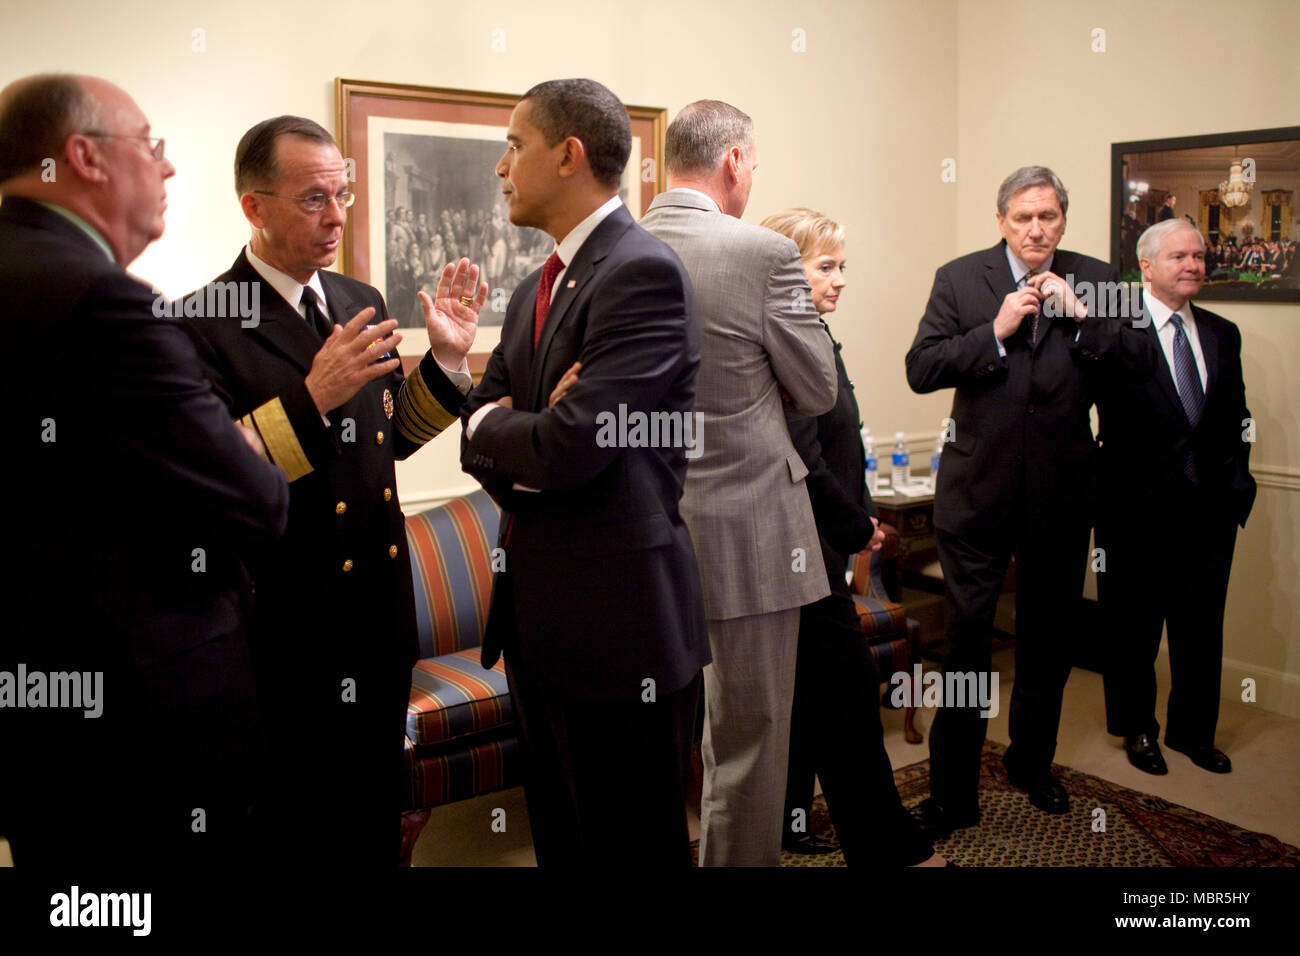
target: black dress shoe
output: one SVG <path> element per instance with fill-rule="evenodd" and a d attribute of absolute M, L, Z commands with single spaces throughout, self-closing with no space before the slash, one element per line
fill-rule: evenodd
<path fill-rule="evenodd" d="M 1014 775 L 1008 771 L 1008 780 L 1017 788 L 1026 792 L 1032 805 L 1048 814 L 1065 814 L 1069 808 L 1069 797 L 1063 786 L 1049 773 L 1035 777 L 1022 777 Z"/>
<path fill-rule="evenodd" d="M 928 798 L 909 810 L 909 814 L 924 834 L 944 834 L 953 830 L 978 825 L 980 818 L 980 813 L 978 809 L 966 814 L 957 814 L 947 809 L 932 798 Z"/>
<path fill-rule="evenodd" d="M 782 841 L 782 849 L 792 853 L 806 855 L 822 855 L 838 851 L 840 848 L 838 844 L 812 836 L 804 836 L 796 839 L 788 837 Z"/>
<path fill-rule="evenodd" d="M 1232 768 L 1230 759 L 1226 754 L 1210 745 L 1206 745 L 1185 749 L 1173 746 L 1166 738 L 1166 745 L 1172 749 L 1187 755 L 1195 765 L 1211 772 L 1222 774 L 1230 773 Z"/>
<path fill-rule="evenodd" d="M 1129 762 L 1136 768 L 1144 772 L 1155 775 L 1164 775 L 1168 773 L 1168 768 L 1160 749 L 1158 743 L 1152 735 L 1144 733 L 1135 736 L 1127 737 L 1125 743 L 1125 749 Z"/>

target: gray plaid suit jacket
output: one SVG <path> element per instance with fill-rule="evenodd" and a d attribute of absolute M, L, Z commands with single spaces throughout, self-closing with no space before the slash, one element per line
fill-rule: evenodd
<path fill-rule="evenodd" d="M 702 347 L 694 410 L 702 414 L 701 456 L 689 462 L 681 509 L 694 542 L 704 587 L 707 619 L 716 620 L 768 613 L 810 604 L 830 593 L 805 480 L 807 469 L 790 439 L 785 417 L 817 416 L 830 409 L 836 400 L 837 381 L 832 341 L 816 315 L 797 247 L 789 238 L 721 213 L 703 194 L 676 188 L 656 197 L 640 225 L 672 247 L 687 268 L 696 293 L 702 329 Z"/>

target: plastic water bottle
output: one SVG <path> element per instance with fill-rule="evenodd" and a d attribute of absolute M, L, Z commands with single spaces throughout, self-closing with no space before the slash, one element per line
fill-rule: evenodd
<path fill-rule="evenodd" d="M 874 440 L 869 428 L 863 426 L 861 433 L 865 456 L 865 480 L 867 493 L 873 497 L 877 495 L 878 481 L 878 461 L 874 447 Z"/>
<path fill-rule="evenodd" d="M 930 464 L 930 477 L 932 489 L 937 487 L 937 477 L 944 445 L 944 440 L 941 434 L 936 443 L 935 449 L 931 457 Z"/>
<path fill-rule="evenodd" d="M 911 482 L 910 467 L 910 456 L 903 432 L 900 431 L 896 433 L 892 454 L 891 482 L 894 492 L 909 486 Z"/>

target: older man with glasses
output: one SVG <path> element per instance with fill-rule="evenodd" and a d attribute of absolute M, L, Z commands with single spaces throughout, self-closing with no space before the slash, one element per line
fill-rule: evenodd
<path fill-rule="evenodd" d="M 266 722 L 283 733 L 301 733 L 306 750 L 319 746 L 322 763 L 309 770 L 272 756 L 259 813 L 264 850 L 277 860 L 306 864 L 392 866 L 399 858 L 404 729 L 412 666 L 418 657 L 411 570 L 393 468 L 455 420 L 471 383 L 466 361 L 488 287 L 467 259 L 444 267 L 435 300 L 421 296 L 431 348 L 405 377 L 395 350 L 400 338 L 377 289 L 327 270 L 336 258 L 352 195 L 343 159 L 331 135 L 311 120 L 285 115 L 258 123 L 241 138 L 235 157 L 235 188 L 252 237 L 230 270 L 186 302 L 185 315 L 213 384 L 234 417 L 256 430 L 290 483 L 291 514 L 284 542 L 253 569 L 257 600 L 253 632 L 255 677 Z M 255 311 L 233 315 L 220 305 L 237 299 Z M 304 772 L 322 778 L 304 787 Z"/>
<path fill-rule="evenodd" d="M 0 301 L 10 362 L 2 381 L 10 466 L 4 470 L 10 560 L 0 591 L 7 618 L 0 639 L 0 829 L 9 837 L 16 865 L 82 872 L 87 864 L 164 869 L 234 865 L 241 860 L 257 731 L 244 612 L 249 600 L 244 564 L 281 534 L 290 500 L 284 476 L 260 457 L 261 444 L 251 431 L 237 427 L 206 381 L 195 350 L 179 323 L 157 312 L 158 296 L 124 270 L 164 230 L 165 182 L 176 173 L 142 111 L 124 91 L 98 78 L 48 74 L 18 80 L 0 93 Z"/>

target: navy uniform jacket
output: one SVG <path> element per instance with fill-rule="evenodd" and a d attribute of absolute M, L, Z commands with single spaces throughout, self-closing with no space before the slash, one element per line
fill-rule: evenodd
<path fill-rule="evenodd" d="M 1096 499 L 1096 444 L 1089 413 L 1105 376 L 1145 382 L 1154 373 L 1155 355 L 1149 340 L 1125 318 L 1102 316 L 1096 300 L 1081 325 L 1068 317 L 1040 316 L 1038 341 L 1031 347 L 1030 316 L 1004 343 L 1006 357 L 1000 357 L 992 325 L 1004 298 L 1016 288 L 1003 243 L 959 258 L 938 269 L 929 302 L 905 362 L 909 386 L 920 394 L 955 387 L 952 412 L 956 436 L 945 446 L 934 506 L 935 527 L 963 537 L 1001 538 L 1023 502 L 1031 526 L 1049 529 L 1091 523 Z M 1098 260 L 1057 248 L 1050 270 L 1073 285 L 1119 281 L 1115 269 Z"/>
<path fill-rule="evenodd" d="M 98 847 L 120 839 L 138 861 L 161 849 L 130 829 L 127 815 L 158 826 L 157 838 L 191 852 L 191 810 L 200 805 L 209 811 L 209 837 L 225 840 L 211 799 L 240 801 L 240 776 L 256 735 L 244 618 L 247 600 L 245 566 L 284 530 L 289 496 L 283 475 L 249 449 L 210 387 L 181 322 L 154 312 L 159 297 L 113 262 L 81 228 L 39 203 L 10 196 L 0 208 L 0 308 L 8 334 L 10 366 L 3 378 L 4 405 L 13 422 L 5 479 L 9 557 L 2 594 L 7 619 L 0 637 L 0 670 L 103 672 L 101 716 L 83 719 L 81 710 L 0 710 L 0 743 L 25 745 L 27 756 L 5 766 L 0 796 L 22 804 L 1 826 L 13 837 L 19 863 L 22 836 L 70 841 L 64 849 L 76 858 L 98 856 Z M 84 811 L 86 786 L 93 790 L 97 822 L 91 827 L 68 822 Z M 173 787 L 184 802 L 178 808 L 166 802 Z M 226 795 L 212 797 L 213 780 Z"/>
<path fill-rule="evenodd" d="M 260 283 L 260 314 L 255 325 L 238 317 L 190 317 L 186 319 L 215 389 L 235 417 L 258 430 L 272 459 L 289 477 L 291 502 L 288 530 L 278 551 L 255 569 L 258 629 L 264 653 L 279 653 L 308 667 L 314 662 L 345 673 L 382 671 L 387 676 L 410 668 L 418 657 L 409 554 L 396 489 L 394 460 L 406 458 L 453 421 L 463 398 L 428 354 L 409 378 L 396 371 L 367 384 L 349 402 L 328 412 L 326 425 L 307 391 L 304 380 L 322 343 L 318 333 L 253 269 L 242 252 L 230 270 L 212 282 Z M 375 324 L 388 318 L 383 299 L 373 287 L 330 272 L 319 272 L 331 318 L 341 325 L 367 306 L 376 308 Z"/>
<path fill-rule="evenodd" d="M 684 447 L 620 447 L 599 441 L 600 423 L 623 413 L 691 414 L 700 350 L 700 329 L 689 276 L 671 249 L 636 225 L 624 206 L 606 216 L 579 249 L 556 288 L 536 352 L 532 341 L 540 269 L 521 282 L 509 303 L 501 340 L 462 414 L 465 419 L 485 403 L 510 395 L 514 408 L 496 408 L 478 424 L 472 440 L 462 439 L 462 464 L 504 508 L 501 537 L 507 568 L 496 575 L 483 652 L 484 666 L 491 666 L 504 648 L 508 660 L 517 654 L 547 687 L 571 700 L 638 700 L 648 677 L 662 694 L 682 688 L 710 661 L 699 572 L 690 535 L 678 509 L 687 467 Z M 547 407 L 548 396 L 564 372 L 579 358 L 583 363 L 579 380 L 554 407 Z M 515 482 L 540 492 L 514 490 Z"/>

